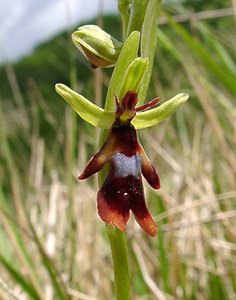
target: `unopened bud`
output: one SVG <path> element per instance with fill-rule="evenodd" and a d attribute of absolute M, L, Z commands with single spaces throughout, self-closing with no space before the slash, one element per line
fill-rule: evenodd
<path fill-rule="evenodd" d="M 99 27 L 95 25 L 84 25 L 86 26 L 79 27 L 77 31 L 72 34 L 72 40 L 75 45 L 82 53 L 87 59 L 93 68 L 102 67 L 109 67 L 113 66 L 116 62 L 120 52 L 123 44 L 117 40 L 112 37 L 107 33 Z"/>

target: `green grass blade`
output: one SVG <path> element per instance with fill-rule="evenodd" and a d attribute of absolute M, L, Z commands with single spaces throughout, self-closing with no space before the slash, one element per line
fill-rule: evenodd
<path fill-rule="evenodd" d="M 190 34 L 184 27 L 179 24 L 174 22 L 172 18 L 168 15 L 167 17 L 170 23 L 170 25 L 174 32 L 188 45 L 192 52 L 193 53 L 197 56 L 204 62 L 221 84 L 223 84 L 228 90 L 230 92 L 235 95 L 236 95 L 236 86 L 235 82 L 236 82 L 235 78 L 229 70 L 221 67 L 221 66 L 216 63 L 212 57 L 211 53 L 209 53 L 207 49 L 201 44 L 201 42 L 194 37 L 190 35 Z"/>
<path fill-rule="evenodd" d="M 54 287 L 55 295 L 57 295 L 57 297 L 56 299 L 64 300 L 68 300 L 69 298 L 68 294 L 67 296 L 66 288 L 61 278 L 60 277 L 59 273 L 56 269 L 53 263 L 46 253 L 42 245 L 32 224 L 30 224 L 31 226 L 32 233 L 33 235 L 39 251 L 41 255 L 43 266 L 44 264 L 45 268 L 47 271 L 52 283 L 53 287 Z"/>
<path fill-rule="evenodd" d="M 43 300 L 38 294 L 36 291 L 26 278 L 11 265 L 13 264 L 8 263 L 6 259 L 0 254 L 0 262 L 8 272 L 11 277 L 18 283 L 29 297 L 34 300 Z"/>
<path fill-rule="evenodd" d="M 222 43 L 221 43 L 215 38 L 210 30 L 205 24 L 198 22 L 197 24 L 196 22 L 196 27 L 199 31 L 203 37 L 217 56 L 217 57 L 220 61 L 224 67 L 228 69 L 228 72 L 232 72 L 232 76 L 236 76 L 236 65 L 234 60 L 229 54 L 227 50 Z"/>

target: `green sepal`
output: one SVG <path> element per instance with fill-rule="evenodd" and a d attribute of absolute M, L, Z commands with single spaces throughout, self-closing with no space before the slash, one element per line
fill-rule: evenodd
<path fill-rule="evenodd" d="M 60 83 L 55 85 L 55 89 L 57 93 L 65 99 L 71 106 L 78 115 L 87 122 L 96 127 L 106 129 L 110 128 L 115 119 L 115 115 L 114 111 L 111 111 L 105 110 L 99 107 L 81 95 L 77 93 L 65 85 Z"/>
<path fill-rule="evenodd" d="M 55 88 L 57 93 L 63 97 L 71 106 L 80 117 L 93 126 L 105 129 L 109 129 L 112 125 L 115 119 L 115 111 L 104 110 L 93 103 L 84 97 L 63 84 L 56 84 Z M 142 112 L 138 112 L 132 121 L 132 123 L 137 130 L 140 129 L 151 127 L 161 122 L 174 112 L 181 105 L 185 103 L 188 99 L 189 95 L 184 93 L 180 93 L 156 108 L 146 111 Z"/>
<path fill-rule="evenodd" d="M 153 126 L 161 122 L 165 119 L 170 115 L 175 112 L 176 109 L 187 101 L 189 97 L 189 95 L 184 93 L 180 93 L 174 97 L 169 100 L 165 102 L 161 105 L 153 109 L 146 111 L 142 112 L 138 112 L 132 121 L 132 123 L 137 131 L 138 129 L 147 128 Z"/>

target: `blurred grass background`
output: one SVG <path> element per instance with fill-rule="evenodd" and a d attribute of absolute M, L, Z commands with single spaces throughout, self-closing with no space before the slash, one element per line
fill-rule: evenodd
<path fill-rule="evenodd" d="M 152 80 L 148 93 L 149 99 L 160 95 L 162 102 L 180 92 L 190 93 L 190 101 L 165 122 L 154 128 L 140 131 L 140 138 L 150 158 L 159 171 L 162 187 L 157 191 L 146 188 L 148 204 L 159 226 L 159 232 L 156 238 L 148 238 L 131 218 L 127 230 L 129 242 L 129 255 L 133 295 L 132 299 L 139 300 L 165 299 L 236 300 L 236 152 L 236 54 L 235 1 L 185 1 L 164 2 Z M 109 247 L 103 224 L 96 213 L 97 182 L 95 177 L 78 184 L 76 177 L 96 150 L 96 142 L 99 132 L 76 116 L 72 110 L 54 91 L 55 83 L 61 82 L 71 86 L 99 105 L 103 105 L 111 70 L 92 70 L 72 45 L 69 30 L 40 46 L 30 55 L 15 63 L 7 63 L 0 67 L 0 264 L 0 299 L 25 299 L 48 300 L 55 299 L 112 300 L 112 265 Z M 121 39 L 121 26 L 119 16 L 105 16 L 89 23 L 98 23 L 114 36 Z"/>

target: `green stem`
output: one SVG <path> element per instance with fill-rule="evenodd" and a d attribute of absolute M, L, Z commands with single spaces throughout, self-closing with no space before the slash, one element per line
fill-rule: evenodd
<path fill-rule="evenodd" d="M 140 38 L 140 33 L 142 37 L 141 52 L 142 58 L 147 58 L 149 61 L 149 67 L 146 73 L 147 79 L 142 80 L 139 92 L 142 101 L 144 100 L 151 75 L 156 44 L 157 22 L 158 15 L 160 8 L 161 0 L 132 0 L 131 11 L 129 15 L 128 8 L 130 1 L 126 0 L 119 0 L 119 7 L 123 23 L 123 33 L 126 33 L 126 39 L 116 64 L 108 89 L 105 106 L 106 109 L 112 109 L 114 106 L 114 92 L 120 97 L 120 93 L 124 94 L 133 88 L 133 81 L 128 78 L 122 85 L 122 80 L 125 76 L 126 72 L 130 65 L 137 58 Z M 116 300 L 131 300 L 130 283 L 126 237 L 124 233 L 115 228 L 111 225 L 106 225 L 106 228 L 110 243 L 112 255 L 114 271 L 114 280 Z M 107 170 L 103 169 L 99 174 L 99 186 L 101 186 L 107 175 Z M 104 141 L 108 131 L 102 131 L 100 137 L 100 143 Z"/>
<path fill-rule="evenodd" d="M 146 56 L 149 60 L 149 66 L 145 76 L 144 76 L 140 86 L 138 96 L 139 94 L 139 99 L 138 106 L 144 102 L 150 81 L 152 72 L 154 58 L 156 47 L 157 37 L 158 21 L 158 17 L 160 13 L 162 0 L 149 0 L 142 28 L 141 43 L 141 57 L 145 58 Z"/>
<path fill-rule="evenodd" d="M 129 274 L 128 257 L 126 239 L 125 233 L 122 232 L 116 228 L 112 225 L 106 225 L 106 229 L 110 244 L 112 255 L 113 264 L 114 270 L 114 280 L 116 300 L 131 300 L 130 293 L 130 283 Z M 98 178 L 99 186 L 101 186 L 105 179 L 107 175 L 107 170 L 105 167 L 99 174 Z M 107 135 L 107 131 L 102 131 L 101 140 Z"/>
<path fill-rule="evenodd" d="M 114 274 L 115 290 L 116 300 L 131 300 L 130 289 L 129 273 L 128 260 L 127 250 L 126 237 L 124 233 L 110 225 L 106 225 L 106 228 L 110 243 L 112 254 L 113 263 L 114 269 Z"/>
<path fill-rule="evenodd" d="M 128 259 L 127 246 L 126 237 L 125 233 L 119 230 L 112 225 L 106 225 L 106 229 L 110 244 L 112 255 L 113 264 L 114 272 L 114 281 L 116 300 L 129 300 L 131 299 L 129 270 Z M 99 174 L 98 178 L 99 186 L 101 186 L 105 179 L 107 175 L 107 170 L 103 169 Z M 103 134 L 106 134 L 107 132 L 102 131 Z"/>
<path fill-rule="evenodd" d="M 123 29 L 123 39 L 125 39 L 127 30 L 128 27 L 130 14 L 129 13 L 129 0 L 119 0 L 118 2 L 118 6 L 120 14 L 122 19 Z"/>
<path fill-rule="evenodd" d="M 138 31 L 141 32 L 147 6 L 148 2 L 148 0 L 132 0 L 129 22 L 126 34 L 126 38 L 128 37 L 130 33 L 134 31 Z"/>

